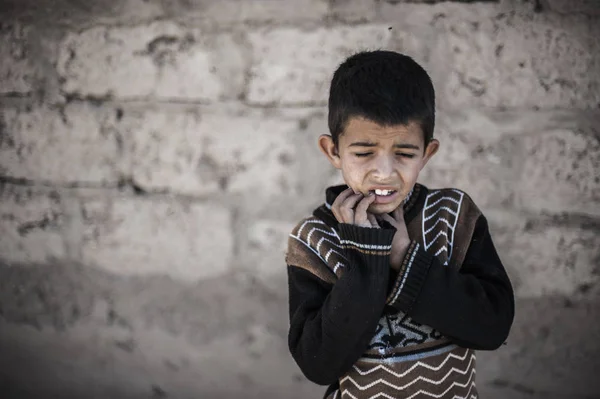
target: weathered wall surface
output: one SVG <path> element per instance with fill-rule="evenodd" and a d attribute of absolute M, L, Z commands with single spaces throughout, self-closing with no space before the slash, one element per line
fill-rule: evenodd
<path fill-rule="evenodd" d="M 435 81 L 439 106 L 437 135 L 443 146 L 420 180 L 434 187 L 452 185 L 468 191 L 490 219 L 493 235 L 518 295 L 516 321 L 507 345 L 493 353 L 479 353 L 478 385 L 485 398 L 600 398 L 600 325 L 600 41 L 600 4 L 596 1 L 545 0 L 485 2 L 289 0 L 112 0 L 104 2 L 3 0 L 0 9 L 0 396 L 4 398 L 178 398 L 319 397 L 323 389 L 306 381 L 287 353 L 287 292 L 284 257 L 287 236 L 294 223 L 322 201 L 322 189 L 340 179 L 316 150 L 316 137 L 326 131 L 326 102 L 329 76 L 346 55 L 360 49 L 387 48 L 406 52 L 425 65 Z"/>

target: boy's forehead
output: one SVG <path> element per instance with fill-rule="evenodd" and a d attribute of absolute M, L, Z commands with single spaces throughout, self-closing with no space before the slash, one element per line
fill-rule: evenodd
<path fill-rule="evenodd" d="M 423 135 L 421 127 L 419 123 L 412 121 L 406 124 L 390 125 L 382 125 L 368 119 L 359 117 L 353 117 L 347 123 L 343 133 L 340 137 L 348 144 L 357 140 L 368 142 L 378 142 L 384 140 L 388 140 L 408 142 L 419 144 L 423 141 Z"/>

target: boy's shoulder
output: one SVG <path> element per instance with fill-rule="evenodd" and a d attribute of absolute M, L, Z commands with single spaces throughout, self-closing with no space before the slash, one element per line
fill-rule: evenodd
<path fill-rule="evenodd" d="M 337 234 L 332 226 L 327 223 L 321 218 L 314 214 L 305 217 L 299 221 L 291 231 L 290 236 L 299 240 L 308 245 L 313 246 L 314 237 L 323 235 L 336 237 Z"/>
<path fill-rule="evenodd" d="M 340 268 L 345 267 L 346 260 L 342 253 L 342 249 L 338 233 L 327 219 L 327 217 L 323 218 L 321 214 L 327 215 L 327 205 L 323 204 L 310 216 L 304 218 L 298 222 L 289 235 L 288 246 L 286 254 L 286 261 L 288 265 L 293 265 L 302 267 L 321 278 L 323 281 L 332 282 L 339 276 Z"/>
<path fill-rule="evenodd" d="M 472 214 L 481 214 L 481 211 L 471 196 L 465 191 L 461 189 L 453 187 L 431 188 L 421 185 L 421 189 L 424 193 L 423 197 L 419 203 L 418 207 L 425 213 L 434 212 L 438 212 L 442 210 L 448 211 L 456 214 L 456 216 L 467 213 Z"/>
<path fill-rule="evenodd" d="M 425 194 L 419 203 L 419 212 L 418 225 L 413 225 L 413 234 L 418 235 L 426 249 L 436 255 L 443 264 L 449 264 L 462 265 L 475 234 L 476 228 L 482 220 L 483 214 L 470 195 L 460 189 L 452 188 L 425 189 Z"/>

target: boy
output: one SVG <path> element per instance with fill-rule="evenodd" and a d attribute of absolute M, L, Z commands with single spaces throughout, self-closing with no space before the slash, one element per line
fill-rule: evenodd
<path fill-rule="evenodd" d="M 390 51 L 361 52 L 348 58 L 335 72 L 331 83 L 329 102 L 329 134 L 319 137 L 319 147 L 333 166 L 341 170 L 346 185 L 327 188 L 325 204 L 316 209 L 311 217 L 300 222 L 290 235 L 287 255 L 290 317 L 289 346 L 292 355 L 306 377 L 317 384 L 329 385 L 324 398 L 477 398 L 474 350 L 494 350 L 504 343 L 513 322 L 514 302 L 512 286 L 491 240 L 486 219 L 466 193 L 453 189 L 431 190 L 416 182 L 421 170 L 438 149 L 439 143 L 433 136 L 435 113 L 433 85 L 427 73 L 410 57 Z"/>

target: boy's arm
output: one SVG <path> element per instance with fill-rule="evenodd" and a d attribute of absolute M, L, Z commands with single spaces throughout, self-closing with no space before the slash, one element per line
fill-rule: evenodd
<path fill-rule="evenodd" d="M 384 308 L 388 291 L 389 271 L 389 252 L 394 231 L 389 230 L 361 227 L 348 224 L 340 224 L 340 235 L 344 248 L 344 254 L 348 260 L 338 280 L 314 249 L 308 248 L 306 243 L 290 238 L 288 261 L 290 327 L 288 339 L 290 352 L 302 371 L 308 379 L 318 384 L 325 385 L 333 383 L 346 373 L 365 351 L 375 330 Z M 384 249 L 369 251 L 368 247 Z"/>
<path fill-rule="evenodd" d="M 405 312 L 418 322 L 430 326 L 462 346 L 474 349 L 487 350 L 496 349 L 503 344 L 509 333 L 514 317 L 514 297 L 510 280 L 499 258 L 491 238 L 486 218 L 480 214 L 476 223 L 470 245 L 462 265 L 459 269 L 444 265 L 415 242 L 412 242 L 407 252 L 388 299 L 388 303 L 396 308 Z"/>

